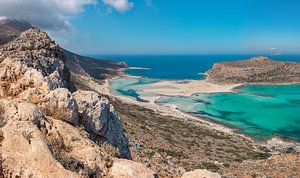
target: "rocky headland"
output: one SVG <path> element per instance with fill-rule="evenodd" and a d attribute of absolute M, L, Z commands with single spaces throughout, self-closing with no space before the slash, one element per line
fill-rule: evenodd
<path fill-rule="evenodd" d="M 250 59 L 237 61 L 216 63 L 211 70 L 205 73 L 207 77 L 207 81 L 214 83 L 223 84 L 232 84 L 255 83 L 273 83 L 275 84 L 300 83 L 300 63 L 295 62 L 291 62 L 275 61 L 265 57 L 255 57 Z"/>

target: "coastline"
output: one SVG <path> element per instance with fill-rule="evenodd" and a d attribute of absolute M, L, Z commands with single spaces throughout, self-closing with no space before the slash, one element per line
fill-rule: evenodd
<path fill-rule="evenodd" d="M 141 102 L 136 100 L 136 99 L 121 95 L 122 94 L 115 94 L 110 91 L 110 84 L 109 80 L 121 78 L 128 79 L 140 79 L 149 80 L 151 79 L 146 77 L 140 76 L 134 76 L 126 74 L 124 69 L 119 72 L 123 74 L 122 75 L 106 80 L 109 94 L 111 96 L 117 98 L 126 103 L 130 104 L 134 104 L 145 108 L 150 109 L 160 114 L 174 117 L 183 119 L 185 122 L 189 121 L 202 126 L 229 134 L 233 135 L 237 135 L 250 141 L 255 142 L 260 145 L 269 147 L 272 150 L 276 150 L 275 148 L 279 147 L 280 148 L 285 147 L 290 144 L 285 137 L 274 135 L 271 137 L 260 139 L 256 138 L 255 136 L 247 135 L 237 128 L 233 126 L 201 116 L 195 115 L 191 113 L 187 113 L 178 109 L 176 105 L 168 104 L 170 105 L 160 106 L 154 102 L 162 96 L 170 95 L 168 96 L 182 96 L 184 97 L 191 96 L 194 94 L 198 94 L 202 93 L 206 94 L 221 93 L 236 93 L 238 89 L 248 85 L 299 85 L 299 82 L 281 83 L 262 82 L 258 83 L 249 83 L 227 84 L 219 84 L 210 82 L 207 78 L 203 80 L 190 80 L 186 79 L 180 80 L 170 80 L 158 79 L 157 78 L 158 82 L 147 84 L 146 89 L 140 90 L 144 93 L 153 93 L 159 96 L 138 96 L 142 99 L 149 102 Z M 300 151 L 300 144 L 298 140 L 291 138 L 289 138 L 293 144 L 297 144 L 296 150 Z M 279 140 L 280 145 L 274 145 L 274 142 L 270 143 L 269 142 L 274 139 Z M 165 86 L 173 86 L 171 89 Z M 182 88 L 185 84 L 186 86 Z"/>
<path fill-rule="evenodd" d="M 160 114 L 180 118 L 185 120 L 186 121 L 190 120 L 198 122 L 204 126 L 208 127 L 208 128 L 224 132 L 230 134 L 238 134 L 238 135 L 251 141 L 253 141 L 253 138 L 242 133 L 238 133 L 236 128 L 229 126 L 219 122 L 216 122 L 207 118 L 205 118 L 186 113 L 181 111 L 177 109 L 175 105 L 171 105 L 161 106 L 154 102 L 162 96 L 153 96 L 155 97 L 147 96 L 140 97 L 150 102 L 139 102 L 132 98 L 112 93 L 110 90 L 109 83 L 109 79 L 106 79 L 103 88 L 107 88 L 105 90 L 107 95 L 119 99 L 124 102 L 129 104 L 133 104 L 150 109 Z M 125 74 L 120 77 L 116 77 L 112 79 L 120 78 L 135 79 L 139 78 L 142 79 L 145 77 L 132 76 L 126 75 Z M 226 92 L 234 92 L 233 89 L 240 85 L 236 85 L 235 87 L 231 86 L 229 91 L 226 87 Z M 208 92 L 206 93 L 224 92 L 223 90 L 219 91 L 214 91 Z M 177 80 L 175 81 L 164 81 L 167 82 L 177 82 L 181 80 Z M 195 94 L 193 93 L 187 93 L 190 94 Z M 185 95 L 188 96 L 190 95 Z"/>
<path fill-rule="evenodd" d="M 219 131 L 229 134 L 233 135 L 237 135 L 250 141 L 258 144 L 264 146 L 268 147 L 273 150 L 285 148 L 286 149 L 291 143 L 297 145 L 292 147 L 296 147 L 296 150 L 300 151 L 300 145 L 299 141 L 291 138 L 287 139 L 290 141 L 288 141 L 283 137 L 275 135 L 261 140 L 256 138 L 253 136 L 245 134 L 237 128 L 224 123 L 219 122 L 202 116 L 198 116 L 179 110 L 176 106 L 171 104 L 163 106 L 157 104 L 154 102 L 162 96 L 141 96 L 139 97 L 150 102 L 140 102 L 133 98 L 128 97 L 121 95 L 115 94 L 110 91 L 109 82 L 109 78 L 106 82 L 108 89 L 109 95 L 129 104 L 134 104 L 145 108 L 150 109 L 160 114 L 174 117 L 182 119 L 185 121 L 190 121 L 208 128 Z M 160 94 L 164 92 L 169 93 L 165 95 L 190 96 L 199 93 L 237 93 L 236 89 L 240 88 L 247 85 L 296 85 L 300 83 L 245 83 L 229 85 L 215 84 L 211 83 L 206 80 L 162 80 L 155 83 L 147 84 L 145 85 L 163 86 L 176 84 L 182 87 L 185 84 L 191 84 L 192 82 L 193 87 L 198 86 L 195 83 L 201 86 L 202 88 L 196 91 L 191 89 L 196 92 L 191 92 L 191 90 L 185 90 L 185 91 L 181 88 L 184 92 L 178 93 L 174 92 L 168 88 L 166 89 L 159 89 L 155 90 L 147 89 L 146 92 L 150 93 L 154 91 Z M 130 79 L 150 79 L 145 77 L 137 76 L 133 76 L 123 73 L 123 75 L 112 79 L 116 79 L 121 78 Z M 211 89 L 211 87 L 216 85 L 217 89 Z M 274 140 L 281 140 L 276 142 L 281 144 L 275 144 Z M 174 89 L 178 91 L 178 88 Z"/>

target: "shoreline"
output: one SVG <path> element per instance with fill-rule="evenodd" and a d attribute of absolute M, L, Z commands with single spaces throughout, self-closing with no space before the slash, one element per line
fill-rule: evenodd
<path fill-rule="evenodd" d="M 109 86 L 110 85 L 110 81 L 111 79 L 106 79 L 105 82 L 105 89 L 107 86 L 108 95 L 116 98 L 126 103 L 133 104 L 150 109 L 160 114 L 164 115 L 168 115 L 174 117 L 180 118 L 185 120 L 185 121 L 189 120 L 203 123 L 206 125 L 203 125 L 215 130 L 221 131 L 230 134 L 237 134 L 242 137 L 247 139 L 253 141 L 253 138 L 249 136 L 239 133 L 236 132 L 238 129 L 221 123 L 215 122 L 207 118 L 205 118 L 197 116 L 183 112 L 178 109 L 173 105 L 160 106 L 154 102 L 162 96 L 153 96 L 155 97 L 147 96 L 140 97 L 150 102 L 141 102 L 137 101 L 133 98 L 127 97 L 125 96 L 112 93 Z M 138 76 L 122 75 L 121 77 L 117 77 L 113 78 L 114 79 L 120 78 L 135 79 L 149 79 L 142 77 Z M 173 82 L 175 82 L 182 81 L 184 80 L 173 80 Z M 234 87 L 232 87 L 230 92 L 233 92 Z M 169 82 L 171 81 L 166 81 Z"/>
<path fill-rule="evenodd" d="M 142 99 L 149 101 L 150 102 L 140 102 L 133 98 L 125 96 L 112 93 L 110 89 L 110 79 L 106 79 L 105 81 L 108 93 L 108 95 L 116 98 L 126 103 L 133 104 L 155 111 L 157 113 L 174 117 L 188 121 L 194 122 L 196 124 L 200 124 L 205 127 L 232 135 L 236 135 L 246 139 L 252 142 L 254 142 L 260 145 L 266 146 L 272 150 L 277 150 L 272 147 L 283 147 L 292 143 L 295 144 L 300 144 L 299 141 L 292 138 L 288 138 L 288 142 L 285 137 L 275 135 L 271 137 L 263 139 L 258 139 L 254 136 L 249 135 L 245 134 L 238 128 L 229 125 L 224 123 L 207 118 L 203 116 L 198 116 L 188 113 L 181 111 L 174 105 L 170 105 L 160 106 L 154 102 L 162 96 L 141 96 Z M 247 85 L 276 85 L 272 83 L 244 83 L 240 84 L 229 85 L 230 87 L 225 90 L 218 91 L 206 91 L 205 93 L 236 93 L 236 89 L 240 88 Z M 113 78 L 114 79 L 122 78 L 129 79 L 142 79 L 149 80 L 151 79 L 139 76 L 132 76 L 122 73 L 125 75 Z M 166 82 L 172 85 L 172 83 L 196 81 L 200 82 L 196 80 L 163 80 L 160 82 Z M 274 139 L 280 140 L 280 145 L 277 145 L 270 141 Z M 300 83 L 286 83 L 282 84 L 277 83 L 277 85 L 296 85 Z M 202 93 L 204 92 L 196 92 L 194 93 L 189 93 L 185 96 L 190 96 L 198 93 Z M 205 80 L 200 81 L 211 84 Z M 214 84 L 212 85 L 223 86 L 218 84 Z M 300 148 L 297 147 L 297 151 L 300 151 Z M 151 85 L 150 83 L 146 85 Z"/>

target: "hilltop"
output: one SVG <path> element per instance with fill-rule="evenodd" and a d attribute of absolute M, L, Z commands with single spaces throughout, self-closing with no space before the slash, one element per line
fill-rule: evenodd
<path fill-rule="evenodd" d="M 256 57 L 246 60 L 235 61 L 229 62 L 223 62 L 214 64 L 212 69 L 206 72 L 207 77 L 207 81 L 214 83 L 224 84 L 255 83 L 300 83 L 300 63 L 296 62 L 291 62 L 275 61 L 265 57 Z"/>

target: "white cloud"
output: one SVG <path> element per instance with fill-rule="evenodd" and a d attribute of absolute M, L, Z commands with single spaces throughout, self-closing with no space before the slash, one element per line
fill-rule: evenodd
<path fill-rule="evenodd" d="M 34 25 L 47 30 L 54 31 L 59 31 L 64 30 L 69 31 L 72 29 L 68 21 L 71 16 L 75 15 L 84 11 L 84 6 L 89 5 L 96 4 L 96 0 L 0 0 L 0 15 L 8 18 L 21 19 L 28 21 Z"/>
<path fill-rule="evenodd" d="M 4 16 L 0 16 L 0 21 L 3 20 L 7 19 L 8 18 Z"/>
<path fill-rule="evenodd" d="M 274 47 L 270 47 L 269 50 L 273 51 L 278 49 Z"/>
<path fill-rule="evenodd" d="M 108 5 L 108 6 L 112 7 L 118 11 L 123 12 L 127 11 L 134 7 L 134 4 L 133 3 L 128 1 L 129 0 L 102 0 L 104 4 Z"/>

